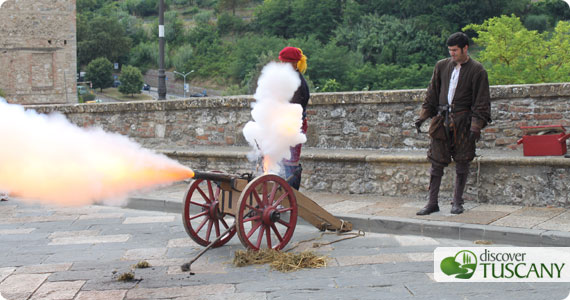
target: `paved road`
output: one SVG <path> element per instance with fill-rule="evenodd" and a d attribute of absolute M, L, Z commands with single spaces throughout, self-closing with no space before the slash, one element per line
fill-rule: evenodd
<path fill-rule="evenodd" d="M 14 199 L 0 204 L 0 293 L 7 299 L 279 299 L 563 299 L 569 294 L 569 284 L 533 283 L 438 283 L 433 280 L 433 250 L 439 246 L 472 246 L 473 242 L 469 241 L 386 234 L 373 234 L 312 249 L 331 258 L 326 268 L 305 270 L 289 273 L 274 272 L 266 266 L 233 267 L 230 263 L 235 250 L 244 249 L 236 237 L 224 246 L 211 250 L 193 265 L 194 276 L 181 272 L 179 266 L 193 257 L 202 249 L 188 238 L 178 214 L 100 206 L 92 206 L 73 208 L 58 208 L 24 204 Z M 315 239 L 301 244 L 293 251 L 311 249 L 314 242 L 334 241 L 340 238 L 334 234 L 322 236 L 313 226 L 297 225 L 291 246 L 304 240 Z M 144 259 L 153 267 L 145 269 L 134 269 L 135 280 L 128 282 L 117 281 L 118 276 L 133 270 L 132 265 Z"/>

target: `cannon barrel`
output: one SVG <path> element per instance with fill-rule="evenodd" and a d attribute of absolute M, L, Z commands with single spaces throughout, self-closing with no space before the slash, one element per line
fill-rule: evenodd
<path fill-rule="evenodd" d="M 195 175 L 194 175 L 193 179 L 198 179 L 209 180 L 217 182 L 231 182 L 233 178 L 234 180 L 237 176 L 224 173 L 212 172 L 194 171 Z"/>

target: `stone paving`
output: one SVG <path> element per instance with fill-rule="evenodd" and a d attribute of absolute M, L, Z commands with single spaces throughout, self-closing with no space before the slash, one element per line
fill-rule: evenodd
<path fill-rule="evenodd" d="M 570 211 L 564 208 L 552 207 L 532 207 L 478 203 L 468 198 L 464 206 L 466 210 L 463 214 L 455 215 L 450 213 L 451 205 L 451 200 L 444 197 L 440 201 L 440 211 L 427 216 L 417 216 L 416 212 L 425 205 L 425 201 L 412 198 L 398 197 L 389 197 L 372 194 L 337 194 L 310 192 L 303 193 L 331 213 L 354 223 L 356 228 L 374 232 L 393 232 L 390 228 L 390 224 L 418 225 L 405 228 L 398 228 L 397 234 L 414 234 L 447 237 L 451 234 L 456 235 L 460 238 L 480 239 L 490 239 L 497 242 L 534 246 L 566 246 L 570 245 Z M 180 212 L 183 199 L 188 186 L 188 182 L 180 182 L 172 185 L 148 191 L 133 194 L 126 206 L 141 209 L 175 212 Z M 491 230 L 503 233 L 499 235 L 489 235 Z M 378 226 L 377 221 L 386 226 Z M 433 228 L 437 229 L 430 233 Z"/>
<path fill-rule="evenodd" d="M 319 269 L 309 269 L 288 273 L 270 270 L 267 265 L 238 268 L 231 265 L 234 251 L 244 249 L 236 237 L 222 247 L 210 250 L 192 266 L 193 275 L 180 271 L 180 265 L 188 261 L 202 249 L 188 237 L 182 224 L 180 213 L 149 211 L 95 205 L 75 208 L 50 207 L 28 204 L 13 199 L 7 202 L 0 202 L 0 294 L 7 299 L 259 299 L 564 299 L 569 293 L 568 284 L 497 283 L 492 285 L 479 283 L 461 284 L 435 282 L 433 278 L 433 250 L 440 246 L 474 246 L 473 241 L 398 234 L 367 233 L 362 237 L 314 248 L 314 243 L 325 244 L 342 238 L 333 233 L 324 235 L 303 221 L 297 226 L 292 240 L 286 248 L 297 246 L 294 251 L 312 250 L 329 258 L 327 267 Z M 134 281 L 118 281 L 119 275 L 134 272 Z M 143 259 L 152 267 L 143 269 L 132 267 Z M 329 199 L 331 206 L 340 203 Z"/>

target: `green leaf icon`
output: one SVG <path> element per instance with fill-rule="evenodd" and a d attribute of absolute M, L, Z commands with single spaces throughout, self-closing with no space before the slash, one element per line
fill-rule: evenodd
<path fill-rule="evenodd" d="M 463 250 L 458 252 L 455 256 L 448 257 L 442 260 L 440 266 L 442 272 L 449 276 L 456 275 L 455 278 L 464 279 L 468 279 L 472 277 L 476 268 L 477 264 L 477 260 L 476 255 L 472 252 L 467 250 Z"/>

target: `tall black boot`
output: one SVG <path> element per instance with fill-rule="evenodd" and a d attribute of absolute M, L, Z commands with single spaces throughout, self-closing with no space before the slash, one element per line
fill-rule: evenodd
<path fill-rule="evenodd" d="M 438 212 L 439 210 L 438 201 L 438 197 L 442 178 L 443 174 L 443 167 L 435 166 L 433 164 L 430 170 L 431 176 L 430 175 L 429 197 L 428 202 L 425 207 L 416 213 L 418 215 L 428 215 L 434 212 Z"/>
<path fill-rule="evenodd" d="M 456 163 L 456 178 L 454 192 L 454 197 L 452 203 L 451 214 L 460 214 L 464 212 L 463 204 L 464 202 L 463 195 L 465 188 L 467 180 L 469 168 L 469 163 Z"/>

